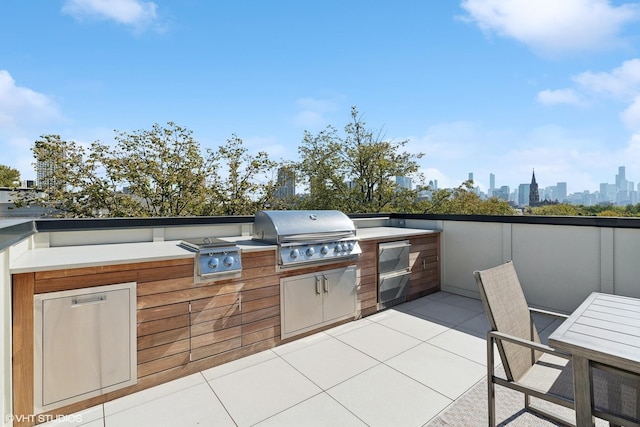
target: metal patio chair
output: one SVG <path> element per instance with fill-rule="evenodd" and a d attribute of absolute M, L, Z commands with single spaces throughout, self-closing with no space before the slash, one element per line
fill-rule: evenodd
<path fill-rule="evenodd" d="M 523 392 L 525 409 L 566 425 L 575 426 L 575 415 L 571 419 L 531 404 L 531 396 L 574 410 L 574 392 L 571 355 L 557 351 L 541 343 L 531 313 L 538 313 L 566 319 L 566 315 L 528 307 L 512 261 L 480 272 L 475 270 L 474 275 L 491 329 L 487 335 L 487 369 L 489 426 L 494 427 L 496 422 L 495 407 L 495 384 Z M 640 380 L 637 375 L 616 368 L 594 364 L 591 373 L 593 397 L 592 414 L 609 422 L 609 426 L 640 426 Z M 506 379 L 495 375 L 494 342 L 498 349 L 505 373 Z"/>
<path fill-rule="evenodd" d="M 495 384 L 522 392 L 524 396 L 525 409 L 542 415 L 566 425 L 575 425 L 575 421 L 551 412 L 531 404 L 531 396 L 573 409 L 573 375 L 570 362 L 571 356 L 557 351 L 541 343 L 531 315 L 532 311 L 564 318 L 568 316 L 529 308 L 512 262 L 510 261 L 505 264 L 482 271 L 475 271 L 474 275 L 491 329 L 487 335 L 487 369 L 489 426 L 494 427 L 496 423 L 495 404 Z M 503 366 L 506 378 L 495 375 L 495 366 L 494 343 L 496 344 Z"/>

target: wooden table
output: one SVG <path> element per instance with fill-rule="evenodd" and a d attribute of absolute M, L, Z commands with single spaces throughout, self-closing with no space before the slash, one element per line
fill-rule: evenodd
<path fill-rule="evenodd" d="M 573 363 L 576 419 L 578 427 L 593 426 L 591 407 L 592 394 L 590 376 L 590 366 L 594 362 L 640 374 L 640 299 L 593 292 L 548 339 L 549 346 L 572 354 Z"/>

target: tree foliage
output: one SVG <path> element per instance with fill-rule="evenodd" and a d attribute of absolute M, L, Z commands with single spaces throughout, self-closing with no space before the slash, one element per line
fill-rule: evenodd
<path fill-rule="evenodd" d="M 240 138 L 234 134 L 227 142 L 225 146 L 221 146 L 216 152 L 210 152 L 210 157 L 214 159 L 213 173 L 210 180 L 210 197 L 205 207 L 205 214 L 234 215 L 250 215 L 263 208 L 273 196 L 276 186 L 272 174 L 279 164 L 269 159 L 268 153 L 262 151 L 254 155 L 250 154 Z"/>
<path fill-rule="evenodd" d="M 20 185 L 20 173 L 18 170 L 5 165 L 0 164 L 0 187 L 16 187 Z"/>
<path fill-rule="evenodd" d="M 199 144 L 193 137 L 191 131 L 170 122 L 165 127 L 155 124 L 151 129 L 117 133 L 114 147 L 96 141 L 87 148 L 75 142 L 62 140 L 59 135 L 46 135 L 34 143 L 33 151 L 36 160 L 52 165 L 47 176 L 48 185 L 43 189 L 46 198 L 36 198 L 34 193 L 23 197 L 18 206 L 36 202 L 54 209 L 61 217 L 133 217 L 252 214 L 273 185 L 257 176 L 275 165 L 264 152 L 252 157 L 242 145 L 242 140 L 235 136 L 216 151 L 208 151 L 206 156 L 202 155 Z M 225 174 L 221 173 L 225 161 L 228 166 Z"/>
<path fill-rule="evenodd" d="M 465 182 L 458 187 L 453 189 L 439 189 L 431 191 L 431 197 L 416 204 L 416 211 L 421 213 L 440 214 L 486 215 L 513 215 L 515 210 L 504 200 L 497 197 L 492 197 L 483 201 L 478 194 L 473 189 L 473 182 L 469 180 Z"/>
<path fill-rule="evenodd" d="M 308 186 L 308 196 L 301 201 L 301 207 L 308 209 L 337 209 L 352 213 L 396 211 L 416 199 L 417 191 L 399 187 L 393 179 L 397 176 L 419 178 L 417 159 L 423 157 L 422 153 L 414 154 L 400 151 L 408 141 L 398 141 L 386 140 L 380 132 L 376 133 L 366 128 L 366 124 L 359 115 L 356 107 L 351 108 L 351 122 L 344 127 L 344 136 L 340 136 L 336 128 L 329 126 L 315 135 L 305 130 L 302 144 L 299 148 L 300 161 L 298 165 L 299 174 Z"/>

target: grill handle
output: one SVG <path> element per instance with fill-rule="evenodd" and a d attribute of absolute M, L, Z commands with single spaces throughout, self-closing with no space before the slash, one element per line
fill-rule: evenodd
<path fill-rule="evenodd" d="M 291 242 L 310 242 L 315 241 L 338 240 L 344 238 L 354 237 L 355 233 L 346 231 L 348 232 L 336 232 L 314 233 L 307 233 L 291 235 L 282 236 L 281 239 L 282 243 Z"/>

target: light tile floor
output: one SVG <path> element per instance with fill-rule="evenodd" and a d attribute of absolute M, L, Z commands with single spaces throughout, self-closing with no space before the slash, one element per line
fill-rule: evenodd
<path fill-rule="evenodd" d="M 488 324 L 480 301 L 443 292 L 439 292 L 392 308 L 368 317 L 235 361 L 91 408 L 61 422 L 50 422 L 49 426 L 125 427 L 164 426 L 424 426 L 485 376 L 486 349 L 485 338 Z M 536 320 L 540 329 L 553 326 L 547 319 L 541 318 Z"/>

